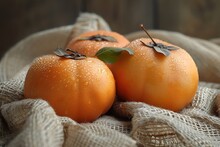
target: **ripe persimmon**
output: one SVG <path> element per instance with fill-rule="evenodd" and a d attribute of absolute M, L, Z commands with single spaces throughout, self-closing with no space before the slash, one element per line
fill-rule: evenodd
<path fill-rule="evenodd" d="M 41 98 L 48 101 L 58 115 L 65 116 L 69 117 L 78 122 L 89 122 L 94 120 L 104 113 L 107 112 L 113 103 L 115 96 L 115 81 L 111 71 L 109 69 L 103 62 L 98 59 L 83 56 L 75 52 L 66 51 L 58 50 L 57 53 L 60 56 L 52 55 L 45 55 L 34 60 L 29 69 L 25 79 L 24 88 L 24 96 L 27 98 Z"/>
<path fill-rule="evenodd" d="M 126 46 L 129 42 L 124 36 L 116 32 L 109 31 L 103 30 L 96 30 L 98 31 L 94 31 L 86 32 L 73 39 L 68 43 L 67 48 L 69 48 L 87 56 L 91 57 L 95 56 L 96 52 L 102 48 L 105 47 L 122 47 Z"/>
<path fill-rule="evenodd" d="M 133 41 L 125 47 L 131 49 L 135 52 L 133 56 L 131 56 L 126 53 L 122 53 L 119 57 L 117 62 L 111 65 L 111 69 L 115 78 L 116 83 L 117 95 L 121 98 L 127 101 L 133 101 L 144 102 L 148 104 L 167 109 L 174 111 L 179 111 L 191 102 L 197 90 L 199 78 L 198 73 L 197 67 L 194 61 L 190 55 L 183 49 L 179 47 L 161 40 L 157 39 L 140 38 Z"/>

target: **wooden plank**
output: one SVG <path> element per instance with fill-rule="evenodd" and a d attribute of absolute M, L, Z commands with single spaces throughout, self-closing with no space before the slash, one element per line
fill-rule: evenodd
<path fill-rule="evenodd" d="M 219 37 L 220 31 L 219 27 L 220 21 L 219 17 L 220 11 L 220 0 L 140 0 L 133 1 L 123 0 L 111 0 L 107 1 L 103 0 L 66 0 L 62 1 L 58 0 L 51 0 L 41 1 L 33 0 L 34 1 L 26 0 L 20 0 L 18 1 L 0 1 L 0 15 L 1 19 L 0 28 L 1 35 L 0 38 L 1 42 L 0 57 L 10 47 L 23 38 L 33 33 L 43 30 L 55 27 L 74 23 L 76 18 L 80 12 L 91 12 L 96 13 L 104 18 L 109 24 L 113 31 L 115 31 L 124 34 L 139 30 L 139 24 L 142 23 L 149 29 L 161 29 L 175 31 L 196 37 L 203 38 L 210 38 Z"/>
<path fill-rule="evenodd" d="M 17 1 L 0 1 L 0 15 L 1 19 L 0 28 L 1 33 L 0 38 L 1 42 L 0 57 L 12 46 L 17 42 L 29 35 L 39 31 L 44 30 L 51 28 L 69 24 L 72 24 L 75 20 L 79 13 L 81 0 L 67 0 L 63 1 L 57 0 L 45 0 L 47 1 L 39 0 L 40 1 L 34 0 L 33 1 L 27 0 L 21 0 Z"/>
<path fill-rule="evenodd" d="M 85 11 L 95 13 L 103 17 L 109 24 L 113 31 L 115 31 L 123 34 L 124 33 L 128 33 L 139 30 L 139 26 L 142 22 L 144 24 L 149 28 L 153 28 L 153 16 L 152 11 L 153 13 L 152 4 L 152 0 L 138 0 L 134 1 L 120 0 L 113 0 L 109 1 L 99 0 L 92 0 L 94 1 L 89 0 L 85 0 L 86 2 Z"/>
<path fill-rule="evenodd" d="M 220 23 L 219 15 L 220 13 L 220 1 L 218 0 L 193 0 L 195 1 L 189 0 L 165 0 L 167 1 L 160 0 L 162 1 L 158 1 L 158 25 L 160 29 L 170 30 L 180 32 L 191 36 L 208 39 L 209 38 L 219 37 L 220 31 L 219 27 Z"/>

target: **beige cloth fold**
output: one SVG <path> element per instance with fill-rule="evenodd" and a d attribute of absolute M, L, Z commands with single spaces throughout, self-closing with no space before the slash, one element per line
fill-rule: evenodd
<path fill-rule="evenodd" d="M 198 90 L 194 98 L 193 102 L 180 112 L 177 113 L 138 102 L 115 102 L 110 112 L 102 116 L 95 121 L 90 123 L 82 123 L 80 124 L 69 118 L 61 116 L 57 116 L 52 107 L 45 101 L 40 98 L 35 100 L 31 99 L 24 99 L 23 92 L 23 86 L 25 77 L 31 61 L 38 56 L 49 53 L 56 47 L 58 41 L 61 46 L 65 44 L 65 40 L 71 31 L 72 26 L 68 26 L 39 33 L 29 37 L 14 46 L 4 57 L 0 64 L 0 111 L 0 146 L 42 147 L 51 147 L 90 146 L 101 146 L 105 147 L 110 146 L 116 147 L 133 146 L 196 146 L 219 146 L 220 142 L 220 127 L 219 108 L 216 104 L 216 98 L 220 92 L 220 84 L 215 83 L 200 82 Z M 94 14 L 81 14 L 73 28 L 77 29 L 78 34 L 86 30 L 87 31 L 97 29 L 109 29 L 109 27 L 102 18 Z M 81 23 L 84 23 L 83 28 L 80 32 Z M 93 25 L 89 25 L 90 19 L 91 17 Z M 194 40 L 198 44 L 202 42 Z M 59 35 L 64 36 L 61 40 Z M 21 52 L 16 55 L 13 53 Z M 210 71 L 206 70 L 207 74 Z"/>

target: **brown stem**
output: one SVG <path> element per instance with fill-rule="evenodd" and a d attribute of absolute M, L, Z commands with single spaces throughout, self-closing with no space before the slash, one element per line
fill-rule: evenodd
<path fill-rule="evenodd" d="M 152 41 L 154 44 L 154 45 L 158 45 L 157 44 L 149 34 L 143 24 L 140 25 L 140 26 L 142 30 L 146 31 L 145 32 Z"/>

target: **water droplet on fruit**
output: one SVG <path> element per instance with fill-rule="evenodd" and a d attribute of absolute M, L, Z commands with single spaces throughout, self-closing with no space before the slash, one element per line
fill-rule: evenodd
<path fill-rule="evenodd" d="M 86 87 L 88 85 L 88 81 L 87 80 L 84 84 Z"/>
<path fill-rule="evenodd" d="M 99 67 L 98 72 L 103 73 L 105 72 L 105 70 L 101 68 L 100 69 Z"/>

